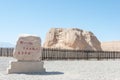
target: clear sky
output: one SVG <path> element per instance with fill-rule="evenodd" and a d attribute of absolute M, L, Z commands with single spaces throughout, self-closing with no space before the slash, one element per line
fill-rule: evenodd
<path fill-rule="evenodd" d="M 15 44 L 18 35 L 21 34 L 25 33 L 30 34 L 35 34 L 41 37 L 42 38 L 42 42 L 44 42 L 44 41 L 46 34 L 50 28 L 56 27 L 65 28 L 70 28 L 74 27 L 75 28 L 79 28 L 84 30 L 91 31 L 95 34 L 100 41 L 113 41 L 120 40 L 120 0 L 0 0 L 0 42 L 11 42 L 9 43 Z"/>

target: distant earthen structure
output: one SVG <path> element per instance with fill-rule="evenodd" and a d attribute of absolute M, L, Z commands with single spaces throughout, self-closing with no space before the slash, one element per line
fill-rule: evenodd
<path fill-rule="evenodd" d="M 92 50 L 99 51 L 103 50 L 101 48 L 101 44 L 100 42 L 92 32 L 86 31 L 76 28 L 51 28 L 49 32 L 47 33 L 45 41 L 43 45 L 44 48 L 54 48 L 65 49 L 80 50 Z"/>
<path fill-rule="evenodd" d="M 120 41 L 110 41 L 106 42 L 101 42 L 101 47 L 103 51 L 120 51 Z"/>

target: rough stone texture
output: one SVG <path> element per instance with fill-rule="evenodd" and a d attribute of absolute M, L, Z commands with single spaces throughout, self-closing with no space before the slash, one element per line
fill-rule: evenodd
<path fill-rule="evenodd" d="M 15 57 L 17 60 L 24 61 L 22 60 L 27 61 L 36 61 L 40 60 L 42 48 L 41 47 L 41 41 L 40 37 L 35 36 L 31 35 L 23 35 L 21 36 L 20 36 L 17 42 L 17 44 L 14 50 L 13 57 Z"/>
<path fill-rule="evenodd" d="M 43 47 L 46 48 L 53 48 L 68 49 L 87 50 L 101 50 L 101 45 L 99 41 L 94 35 L 92 32 L 85 31 L 75 28 L 65 29 L 67 28 L 51 28 L 49 32 L 47 33 L 45 41 Z"/>
<path fill-rule="evenodd" d="M 120 41 L 111 41 L 107 42 L 101 42 L 101 47 L 103 51 L 120 51 Z"/>
<path fill-rule="evenodd" d="M 10 62 L 11 65 L 9 67 L 8 69 L 7 67 L 7 73 L 11 74 L 12 73 L 31 73 L 36 72 L 34 73 L 39 72 L 45 72 L 45 68 L 44 70 L 43 65 L 45 63 L 37 61 L 32 62 L 28 61 L 30 62 L 26 61 L 28 62 L 23 61 L 25 62 L 15 61 Z"/>
<path fill-rule="evenodd" d="M 8 74 L 13 73 L 22 73 L 37 72 L 45 72 L 45 69 L 43 67 L 43 62 L 42 62 L 40 57 L 42 56 L 41 53 L 42 53 L 41 42 L 40 37 L 35 36 L 31 35 L 23 35 L 25 36 L 20 36 L 17 42 L 17 44 L 15 48 L 13 53 L 13 57 L 17 59 L 17 61 L 14 61 L 10 62 L 10 64 L 8 68 L 7 67 L 7 72 Z"/>

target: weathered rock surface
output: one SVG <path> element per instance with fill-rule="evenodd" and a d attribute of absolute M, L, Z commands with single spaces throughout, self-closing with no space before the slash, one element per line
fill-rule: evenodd
<path fill-rule="evenodd" d="M 42 59 L 41 56 L 42 58 L 41 53 L 43 52 L 41 52 L 42 50 L 41 45 L 41 41 L 40 37 L 31 35 L 24 35 L 20 36 L 18 40 L 15 48 L 13 53 L 13 57 L 17 59 L 17 61 L 11 61 L 9 67 L 7 68 L 7 72 L 8 74 L 17 73 L 31 73 L 31 72 L 33 73 L 36 72 L 34 73 L 38 72 L 36 73 L 41 72 L 45 72 L 45 69 L 43 65 L 44 63 L 40 60 Z"/>
<path fill-rule="evenodd" d="M 18 40 L 17 43 L 17 44 L 14 51 L 13 56 L 14 57 L 18 60 L 25 61 L 35 61 L 40 60 L 42 48 L 41 47 L 41 41 L 40 37 L 35 36 L 31 35 L 21 35 Z"/>
<path fill-rule="evenodd" d="M 53 48 L 68 49 L 83 50 L 101 50 L 101 44 L 94 34 L 91 32 L 85 31 L 75 28 L 65 29 L 67 28 L 51 28 L 49 32 L 47 33 L 45 41 L 43 47 L 46 48 Z"/>

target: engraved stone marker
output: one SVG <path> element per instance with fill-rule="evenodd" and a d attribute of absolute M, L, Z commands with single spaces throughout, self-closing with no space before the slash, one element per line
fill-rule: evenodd
<path fill-rule="evenodd" d="M 35 36 L 24 36 L 20 37 L 18 41 L 14 52 L 13 55 L 17 60 L 24 61 L 33 61 L 34 60 L 35 61 L 40 60 L 42 48 L 41 47 L 41 41 L 39 37 Z"/>
<path fill-rule="evenodd" d="M 22 35 L 24 36 L 20 36 L 18 40 L 15 48 L 13 53 L 13 57 L 17 59 L 17 61 L 15 61 L 11 62 L 11 66 L 9 66 L 9 68 L 7 70 L 8 73 L 21 73 L 36 72 L 45 72 L 45 69 L 43 67 L 43 62 L 41 60 L 42 54 L 41 41 L 40 37 L 35 36 L 31 35 Z"/>

